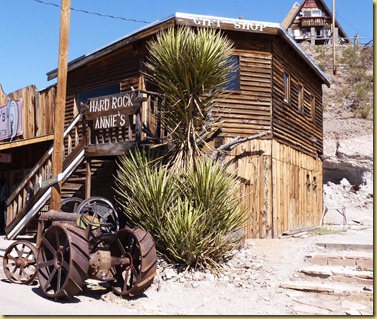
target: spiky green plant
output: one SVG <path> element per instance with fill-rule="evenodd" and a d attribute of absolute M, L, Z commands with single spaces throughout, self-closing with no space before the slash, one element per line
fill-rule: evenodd
<path fill-rule="evenodd" d="M 201 155 L 201 149 L 206 138 L 212 133 L 213 127 L 210 120 L 210 112 L 216 99 L 221 91 L 222 86 L 231 80 L 232 72 L 235 67 L 229 59 L 232 53 L 232 42 L 220 33 L 213 29 L 201 28 L 196 31 L 188 27 L 181 27 L 177 29 L 171 28 L 158 34 L 156 38 L 149 43 L 149 59 L 146 65 L 148 71 L 144 73 L 147 79 L 156 86 L 166 97 L 165 103 L 159 106 L 161 125 L 168 133 L 171 139 L 172 147 L 169 153 L 170 164 L 177 167 L 184 166 L 190 166 L 197 155 Z"/>
<path fill-rule="evenodd" d="M 217 269 L 220 262 L 227 258 L 229 253 L 242 239 L 242 235 L 234 235 L 242 226 L 245 219 L 246 210 L 241 206 L 236 196 L 237 184 L 233 176 L 229 175 L 222 166 L 207 159 L 196 160 L 195 168 L 172 170 L 160 163 L 147 166 L 148 160 L 145 153 L 137 152 L 129 156 L 120 157 L 116 180 L 117 200 L 131 224 L 138 225 L 150 232 L 156 243 L 157 250 L 168 260 L 173 263 L 188 267 Z"/>

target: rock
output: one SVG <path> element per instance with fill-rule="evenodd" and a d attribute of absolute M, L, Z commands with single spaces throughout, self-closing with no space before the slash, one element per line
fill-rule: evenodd
<path fill-rule="evenodd" d="M 196 282 L 192 282 L 191 285 L 193 288 L 198 288 L 199 286 L 200 285 Z"/>
<path fill-rule="evenodd" d="M 209 282 L 214 282 L 215 280 L 215 275 L 211 273 L 210 274 L 206 274 L 205 276 L 206 280 L 211 281 Z"/>
<path fill-rule="evenodd" d="M 202 275 L 198 272 L 194 272 L 192 275 L 192 279 L 193 281 L 197 281 L 202 280 Z"/>
<path fill-rule="evenodd" d="M 350 187 L 351 185 L 347 179 L 345 178 L 344 178 L 340 181 L 340 185 L 344 186 L 343 187 L 343 188 Z"/>
<path fill-rule="evenodd" d="M 177 274 L 175 270 L 171 268 L 167 268 L 163 271 L 162 278 L 165 280 L 169 280 L 175 277 L 176 277 Z"/>

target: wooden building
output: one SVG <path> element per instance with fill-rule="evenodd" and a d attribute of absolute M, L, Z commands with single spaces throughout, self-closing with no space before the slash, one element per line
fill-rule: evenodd
<path fill-rule="evenodd" d="M 13 238 L 28 229 L 41 211 L 48 209 L 51 183 L 58 179 L 63 181 L 63 198 L 72 196 L 85 197 L 97 195 L 112 198 L 114 194 L 112 190 L 116 156 L 126 153 L 135 144 L 156 143 L 163 134 L 156 119 L 157 109 L 162 97 L 155 94 L 141 73 L 148 55 L 147 44 L 158 32 L 171 26 L 187 25 L 196 28 L 208 27 L 217 29 L 227 35 L 234 43 L 234 57 L 238 65 L 237 78 L 228 86 L 226 94 L 219 100 L 214 112 L 221 112 L 224 120 L 223 133 L 215 142 L 217 147 L 238 136 L 245 137 L 270 131 L 268 135 L 240 144 L 226 158 L 232 163 L 230 169 L 235 171 L 243 182 L 240 196 L 249 209 L 249 218 L 244 227 L 249 238 L 279 237 L 284 231 L 319 225 L 322 212 L 322 174 L 323 128 L 322 84 L 330 86 L 330 80 L 279 24 L 218 17 L 177 13 L 171 17 L 148 26 L 101 49 L 72 61 L 68 67 L 67 93 L 65 121 L 63 173 L 58 176 L 51 176 L 51 149 L 29 160 L 34 163 L 23 172 L 23 179 L 7 199 L 7 217 L 5 231 L 8 238 Z M 49 94 L 56 88 L 52 87 L 45 91 L 32 93 L 33 98 L 24 102 L 23 114 L 38 108 L 46 112 L 46 117 L 24 115 L 23 127 L 35 125 L 30 135 L 15 136 L 15 141 L 4 141 L 0 146 L 12 151 L 14 160 L 23 149 L 11 143 L 25 143 L 30 138 L 36 141 L 34 151 L 41 142 L 37 140 L 40 136 L 51 141 L 52 128 L 51 123 L 54 102 Z M 57 69 L 46 74 L 50 80 L 57 76 Z M 91 107 L 82 113 L 81 102 L 88 103 Z M 20 92 L 14 92 L 13 99 L 23 97 Z M 11 172 L 14 168 L 12 163 L 4 169 Z M 43 121 L 43 132 L 37 132 Z M 19 163 L 21 169 L 26 163 Z"/>
<path fill-rule="evenodd" d="M 299 43 L 306 41 L 310 42 L 313 45 L 331 44 L 333 34 L 332 29 L 332 13 L 329 9 L 324 0 L 302 0 L 301 4 L 295 2 L 295 3 L 282 23 L 282 27 Z M 342 44 L 351 42 L 350 40 L 345 32 L 336 19 L 335 21 L 334 35 L 336 39 L 336 43 Z"/>

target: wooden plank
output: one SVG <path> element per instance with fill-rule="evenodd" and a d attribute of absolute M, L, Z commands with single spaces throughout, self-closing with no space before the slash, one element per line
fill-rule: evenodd
<path fill-rule="evenodd" d="M 0 151 L 28 145 L 39 143 L 47 141 L 53 140 L 53 135 L 51 134 L 49 135 L 38 137 L 27 139 L 19 140 L 12 142 L 8 143 L 0 144 Z"/>

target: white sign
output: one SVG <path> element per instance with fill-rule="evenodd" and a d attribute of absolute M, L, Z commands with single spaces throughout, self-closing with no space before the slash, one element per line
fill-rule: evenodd
<path fill-rule="evenodd" d="M 220 19 L 204 18 L 194 18 L 193 21 L 194 25 L 207 27 L 220 28 L 224 25 L 231 25 L 235 30 L 239 30 L 254 31 L 263 32 L 266 27 L 267 26 L 260 22 L 246 21 L 244 21 L 240 20 L 232 22 L 219 20 Z"/>
<path fill-rule="evenodd" d="M 6 105 L 0 106 L 0 140 L 10 139 L 12 141 L 15 136 L 22 135 L 23 131 L 22 130 L 22 99 L 12 100 L 9 97 Z"/>

